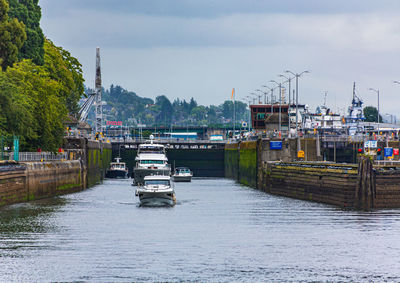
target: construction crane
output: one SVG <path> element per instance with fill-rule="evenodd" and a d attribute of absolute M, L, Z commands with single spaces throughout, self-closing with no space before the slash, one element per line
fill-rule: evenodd
<path fill-rule="evenodd" d="M 96 123 L 95 124 L 95 133 L 102 133 L 103 116 L 102 111 L 102 107 L 105 103 L 102 100 L 101 72 L 100 61 L 100 49 L 98 46 L 96 49 L 96 69 L 95 88 L 95 92 L 88 95 L 88 96 L 84 102 L 81 106 L 79 111 L 80 117 L 80 122 L 86 122 L 88 116 L 92 105 L 95 105 L 96 109 L 95 110 Z"/>
<path fill-rule="evenodd" d="M 90 109 L 94 102 L 96 97 L 96 93 L 90 93 L 84 102 L 81 106 L 79 112 L 80 118 L 80 122 L 86 122 L 87 118 L 89 114 Z"/>

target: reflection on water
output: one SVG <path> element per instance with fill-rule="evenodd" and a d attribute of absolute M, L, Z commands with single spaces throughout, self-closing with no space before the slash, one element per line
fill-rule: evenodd
<path fill-rule="evenodd" d="M 118 282 L 159 281 L 178 282 L 185 281 L 216 282 L 327 281 L 331 282 L 356 281 L 400 281 L 400 244 L 398 240 L 400 229 L 400 210 L 391 210 L 371 212 L 344 211 L 330 206 L 269 195 L 234 183 L 225 179 L 194 179 L 192 183 L 175 183 L 177 203 L 174 207 L 140 207 L 130 180 L 109 180 L 89 190 L 67 196 L 1 208 L 0 215 L 0 281 L 11 282 L 73 281 Z"/>

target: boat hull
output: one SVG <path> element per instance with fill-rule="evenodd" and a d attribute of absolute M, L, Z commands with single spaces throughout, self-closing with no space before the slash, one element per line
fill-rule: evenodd
<path fill-rule="evenodd" d="M 192 176 L 188 176 L 174 175 L 173 178 L 174 182 L 191 182 Z"/>
<path fill-rule="evenodd" d="M 145 176 L 156 175 L 170 176 L 171 174 L 171 169 L 169 168 L 159 168 L 155 169 L 141 168 L 134 168 L 133 175 L 134 173 L 134 184 L 136 185 L 140 185 L 144 183 L 144 178 Z"/>
<path fill-rule="evenodd" d="M 107 170 L 105 176 L 107 178 L 124 178 L 122 179 L 128 178 L 128 172 L 123 170 Z"/>
<path fill-rule="evenodd" d="M 141 207 L 142 206 L 172 206 L 176 204 L 175 194 L 172 192 L 151 192 L 139 191 L 138 193 Z"/>

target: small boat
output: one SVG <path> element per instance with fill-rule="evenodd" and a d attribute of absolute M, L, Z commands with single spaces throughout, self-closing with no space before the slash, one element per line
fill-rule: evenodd
<path fill-rule="evenodd" d="M 191 182 L 191 181 L 193 174 L 192 172 L 189 168 L 185 167 L 177 167 L 175 170 L 173 177 L 174 182 Z"/>
<path fill-rule="evenodd" d="M 116 160 L 116 162 L 112 162 L 110 163 L 110 167 L 111 168 L 107 169 L 105 176 L 107 178 L 127 178 L 128 176 L 128 170 L 125 162 L 120 162 L 121 158 L 117 157 Z"/>
<path fill-rule="evenodd" d="M 164 205 L 172 206 L 176 204 L 175 193 L 170 181 L 172 177 L 163 175 L 153 175 L 149 176 L 145 176 L 143 185 L 136 189 L 135 195 L 139 197 L 140 204 L 144 206 L 166 206 Z"/>

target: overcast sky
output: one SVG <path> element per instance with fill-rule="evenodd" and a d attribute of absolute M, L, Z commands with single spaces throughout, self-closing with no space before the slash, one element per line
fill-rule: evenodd
<path fill-rule="evenodd" d="M 299 80 L 299 92 L 300 102 L 308 104 L 313 108 L 323 103 L 324 92 L 328 91 L 327 104 L 334 110 L 343 111 L 351 102 L 353 80 L 357 85 L 358 93 L 367 105 L 377 105 L 377 95 L 367 88 L 380 89 L 380 111 L 398 115 L 400 103 L 400 85 L 392 84 L 393 80 L 400 80 L 400 1 L 338 0 L 281 0 L 273 1 L 251 0 L 137 0 L 39 0 L 42 11 L 41 25 L 46 36 L 56 44 L 68 50 L 82 62 L 86 84 L 94 88 L 95 54 L 96 45 L 101 48 L 103 86 L 107 88 L 112 84 L 117 84 L 142 96 L 154 98 L 162 94 L 172 99 L 193 97 L 201 104 L 219 104 L 230 97 L 232 87 L 236 89 L 237 100 L 265 84 L 273 86 L 270 80 L 279 80 L 278 74 L 288 69 L 298 73 L 309 69 L 311 74 L 306 74 Z"/>

